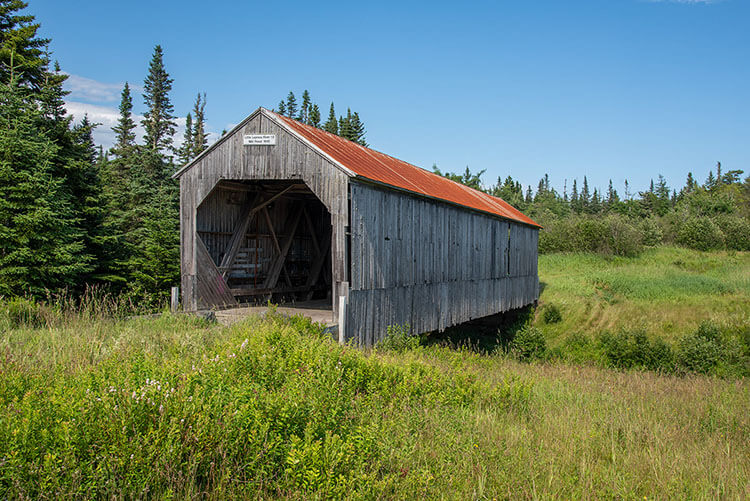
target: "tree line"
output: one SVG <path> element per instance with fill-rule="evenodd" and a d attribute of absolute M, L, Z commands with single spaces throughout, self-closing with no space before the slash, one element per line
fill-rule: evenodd
<path fill-rule="evenodd" d="M 450 179 L 501 198 L 537 221 L 545 228 L 540 233 L 540 252 L 578 251 L 591 251 L 625 255 L 636 254 L 645 247 L 663 243 L 676 244 L 700 250 L 750 250 L 750 176 L 743 178 L 743 170 L 724 170 L 718 161 L 714 170 L 710 170 L 705 181 L 701 185 L 690 172 L 683 187 L 670 187 L 663 175 L 658 175 L 656 182 L 651 180 L 649 190 L 634 192 L 626 179 L 622 196 L 609 180 L 607 190 L 591 187 L 585 175 L 580 185 L 575 178 L 568 193 L 568 181 L 564 181 L 562 193 L 552 187 L 547 173 L 539 181 L 535 191 L 530 185 L 524 189 L 521 183 L 510 176 L 498 178 L 495 184 L 487 186 L 481 181 L 485 171 L 473 172 L 467 167 L 463 173 L 443 172 L 435 165 L 433 171 Z"/>
<path fill-rule="evenodd" d="M 340 115 L 337 119 L 334 103 L 330 104 L 328 120 L 321 124 L 321 114 L 319 106 L 312 102 L 309 91 L 304 90 L 299 108 L 295 94 L 291 90 L 286 99 L 279 102 L 277 112 L 283 115 L 294 119 L 307 125 L 322 129 L 330 133 L 337 135 L 366 147 L 368 146 L 365 137 L 366 132 L 364 123 L 357 112 L 352 112 L 351 108 L 347 108 L 347 115 Z"/>

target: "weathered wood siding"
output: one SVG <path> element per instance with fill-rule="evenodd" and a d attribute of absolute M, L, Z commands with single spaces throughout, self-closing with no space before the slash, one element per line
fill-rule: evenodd
<path fill-rule="evenodd" d="M 302 180 L 328 209 L 331 215 L 332 230 L 331 255 L 334 296 L 346 278 L 346 242 L 345 227 L 348 223 L 347 174 L 271 119 L 258 111 L 248 119 L 241 128 L 223 139 L 180 176 L 181 218 L 181 253 L 183 300 L 186 308 L 192 310 L 217 306 L 198 293 L 197 284 L 199 271 L 196 262 L 197 208 L 215 188 L 219 180 Z M 276 134 L 278 143 L 273 146 L 243 146 L 243 134 Z"/>
<path fill-rule="evenodd" d="M 408 324 L 417 333 L 443 329 L 460 323 L 531 304 L 538 298 L 537 250 L 538 236 L 537 229 L 440 202 L 354 181 L 350 185 L 351 209 L 351 277 L 346 335 L 364 345 L 372 345 L 385 335 L 388 326 Z"/>

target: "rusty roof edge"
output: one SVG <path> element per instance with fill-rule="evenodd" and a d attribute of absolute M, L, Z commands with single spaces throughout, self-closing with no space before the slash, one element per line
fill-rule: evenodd
<path fill-rule="evenodd" d="M 224 142 L 241 128 L 243 127 L 258 114 L 261 113 L 262 107 L 257 109 L 228 132 L 220 137 L 219 139 L 202 152 L 196 157 L 182 167 L 171 176 L 172 179 L 178 179 L 185 171 L 189 170 L 192 166 L 217 147 Z"/>
<path fill-rule="evenodd" d="M 363 176 L 354 176 L 355 181 L 387 188 L 392 190 L 435 201 L 475 212 L 495 218 L 531 227 L 537 229 L 542 229 L 543 227 L 529 218 L 531 223 L 521 220 L 465 205 L 453 201 L 419 192 L 414 191 L 387 183 L 379 181 Z"/>
<path fill-rule="evenodd" d="M 306 145 L 315 151 L 338 168 L 349 177 L 359 177 L 356 173 L 352 171 L 340 162 L 325 152 L 310 140 L 306 138 L 299 133 L 292 127 L 279 118 L 276 113 L 261 107 L 260 110 L 262 114 L 291 134 Z"/>
<path fill-rule="evenodd" d="M 372 159 L 379 164 L 384 165 L 373 153 L 379 154 L 410 166 L 455 185 L 476 198 L 482 199 L 504 211 L 508 210 L 497 201 L 505 203 L 512 209 L 528 220 L 526 221 L 469 206 L 440 197 L 428 194 L 376 180 L 352 171 L 326 153 L 322 151 L 318 147 L 287 124 L 283 123 L 288 130 L 292 130 L 294 134 L 334 163 L 342 167 L 350 177 L 359 180 L 364 180 L 380 186 L 385 186 L 396 190 L 434 200 L 441 201 L 446 203 L 503 219 L 523 224 L 537 228 L 543 228 L 540 224 L 501 198 L 489 194 L 435 173 L 429 170 L 378 150 L 355 143 L 353 144 L 361 148 Z M 279 122 L 275 112 L 269 112 L 274 121 Z M 396 174 L 410 184 L 414 184 L 402 175 Z"/>

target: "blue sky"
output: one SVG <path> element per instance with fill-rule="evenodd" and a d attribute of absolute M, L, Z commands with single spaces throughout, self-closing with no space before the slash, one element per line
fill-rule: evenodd
<path fill-rule="evenodd" d="M 743 0 L 636 0 L 448 2 L 251 2 L 30 0 L 29 10 L 42 24 L 42 35 L 52 38 L 53 55 L 69 75 L 68 111 L 78 116 L 85 112 L 103 125 L 95 136 L 107 147 L 123 81 L 141 86 L 155 44 L 163 45 L 167 70 L 175 80 L 172 97 L 178 116 L 185 117 L 198 91 L 207 93 L 207 121 L 215 137 L 260 106 L 272 108 L 292 89 L 298 97 L 307 88 L 326 116 L 332 99 L 342 114 L 348 105 L 364 119 L 371 147 L 429 169 L 435 162 L 442 170 L 486 169 L 485 183 L 509 175 L 533 187 L 546 172 L 556 188 L 562 189 L 564 179 L 587 177 L 592 185 L 605 188 L 610 177 L 621 192 L 626 177 L 634 190 L 645 189 L 651 178 L 662 172 L 671 185 L 681 186 L 689 170 L 702 182 L 717 160 L 727 169 L 744 169 L 750 175 L 750 2 Z M 136 95 L 136 112 L 143 112 L 142 98 Z"/>

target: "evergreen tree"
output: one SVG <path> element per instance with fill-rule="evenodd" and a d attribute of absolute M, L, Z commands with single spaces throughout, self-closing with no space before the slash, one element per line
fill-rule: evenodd
<path fill-rule="evenodd" d="M 365 129 L 364 124 L 359 117 L 358 113 L 354 112 L 348 119 L 348 123 L 350 138 L 350 140 L 355 142 L 363 146 L 367 147 L 368 145 L 365 139 Z"/>
<path fill-rule="evenodd" d="M 586 175 L 584 177 L 583 182 L 583 186 L 579 198 L 579 202 L 581 211 L 588 211 L 589 205 L 591 201 L 589 188 Z"/>
<path fill-rule="evenodd" d="M 278 113 L 281 115 L 286 115 L 286 104 L 284 100 L 283 99 L 279 102 L 278 109 Z"/>
<path fill-rule="evenodd" d="M 297 120 L 309 126 L 311 103 L 310 95 L 308 90 L 304 90 L 302 97 L 302 101 L 299 116 L 298 114 Z"/>
<path fill-rule="evenodd" d="M 330 106 L 329 116 L 326 122 L 323 127 L 327 132 L 338 135 L 339 131 L 338 122 L 336 116 L 333 101 Z"/>
<path fill-rule="evenodd" d="M 287 97 L 286 106 L 287 116 L 291 118 L 296 118 L 297 112 L 297 105 L 296 98 L 293 92 L 291 90 Z"/>
<path fill-rule="evenodd" d="M 664 216 L 669 211 L 671 206 L 670 199 L 670 190 L 663 175 L 659 174 L 656 186 L 654 187 L 652 192 L 655 196 L 653 209 L 657 215 Z M 653 188 L 653 181 L 652 186 Z"/>
<path fill-rule="evenodd" d="M 313 104 L 310 111 L 309 121 L 309 125 L 319 128 L 321 127 L 321 115 L 320 110 L 317 104 Z"/>
<path fill-rule="evenodd" d="M 205 115 L 206 95 L 204 91 L 202 96 L 198 93 L 193 109 L 194 120 L 192 144 L 192 158 L 196 157 L 204 151 L 208 145 L 208 135 L 205 130 Z"/>
<path fill-rule="evenodd" d="M 132 114 L 133 104 L 129 86 L 126 81 L 121 94 L 121 101 L 119 107 L 120 115 L 117 125 L 112 128 L 115 133 L 115 144 L 112 149 L 112 153 L 119 157 L 125 157 L 130 154 L 135 146 L 135 131 L 136 125 L 133 119 Z"/>
<path fill-rule="evenodd" d="M 346 117 L 342 116 L 339 117 L 338 132 L 339 136 L 352 141 L 352 133 L 350 125 L 351 120 L 352 116 L 351 110 L 349 107 Z"/>
<path fill-rule="evenodd" d="M 144 114 L 142 124 L 145 130 L 144 140 L 146 147 L 158 153 L 171 148 L 176 127 L 173 112 L 173 108 L 169 96 L 172 86 L 173 80 L 166 71 L 163 62 L 163 52 L 161 46 L 156 45 L 149 67 L 149 72 L 144 82 L 144 90 L 143 97 L 147 110 Z"/>
<path fill-rule="evenodd" d="M 177 150 L 177 158 L 181 165 L 185 165 L 193 158 L 194 144 L 193 145 L 194 137 L 192 117 L 191 113 L 188 113 L 186 117 L 185 130 L 182 145 Z"/>
<path fill-rule="evenodd" d="M 13 79 L 16 85 L 22 87 L 28 87 L 34 90 L 41 88 L 47 76 L 49 62 L 45 52 L 49 43 L 48 39 L 37 38 L 37 32 L 40 25 L 34 22 L 36 17 L 20 12 L 29 5 L 21 0 L 0 0 L 0 83 L 10 84 Z"/>
<path fill-rule="evenodd" d="M 697 183 L 694 178 L 692 174 L 692 172 L 688 172 L 685 188 L 682 190 L 686 193 L 690 193 L 694 191 L 697 187 Z"/>
<path fill-rule="evenodd" d="M 709 171 L 709 174 L 704 186 L 705 189 L 710 190 L 714 189 L 717 185 L 716 180 L 714 177 L 713 171 Z"/>
<path fill-rule="evenodd" d="M 577 186 L 577 180 L 574 178 L 573 182 L 571 198 L 570 203 L 571 209 L 578 213 L 581 212 L 579 196 Z"/>
<path fill-rule="evenodd" d="M 89 121 L 88 117 L 84 116 L 83 120 L 78 124 L 74 126 L 71 132 L 75 148 L 75 154 L 68 160 L 71 165 L 70 172 L 75 174 L 67 185 L 72 188 L 72 207 L 77 217 L 77 225 L 81 232 L 84 249 L 79 255 L 84 261 L 91 260 L 91 266 L 79 280 L 78 287 L 98 281 L 108 274 L 108 254 L 109 250 L 107 246 L 109 239 L 103 224 L 105 219 L 105 200 L 103 192 L 101 165 L 97 158 L 97 150 L 93 138 L 93 129 L 99 125 Z"/>
<path fill-rule="evenodd" d="M 594 188 L 594 191 L 590 203 L 588 207 L 588 212 L 592 214 L 599 214 L 602 210 L 601 198 L 598 192 L 598 188 Z"/>
<path fill-rule="evenodd" d="M 716 184 L 718 186 L 722 184 L 722 179 L 723 179 L 722 175 L 722 171 L 721 162 L 717 161 L 716 168 L 717 169 Z"/>
<path fill-rule="evenodd" d="M 48 289 L 75 285 L 79 277 L 90 270 L 90 262 L 84 251 L 83 236 L 76 224 L 76 218 L 70 204 L 70 196 L 65 192 L 62 179 L 53 174 L 54 164 L 60 149 L 49 139 L 48 132 L 39 126 L 43 118 L 29 91 L 13 76 L 10 83 L 0 83 L 0 201 L 0 294 L 11 295 L 28 293 L 41 295 Z M 11 68 L 9 72 L 15 76 L 15 70 Z"/>
<path fill-rule="evenodd" d="M 619 197 L 617 191 L 613 188 L 613 184 L 611 179 L 610 179 L 607 193 L 606 204 L 609 207 L 619 202 Z"/>

